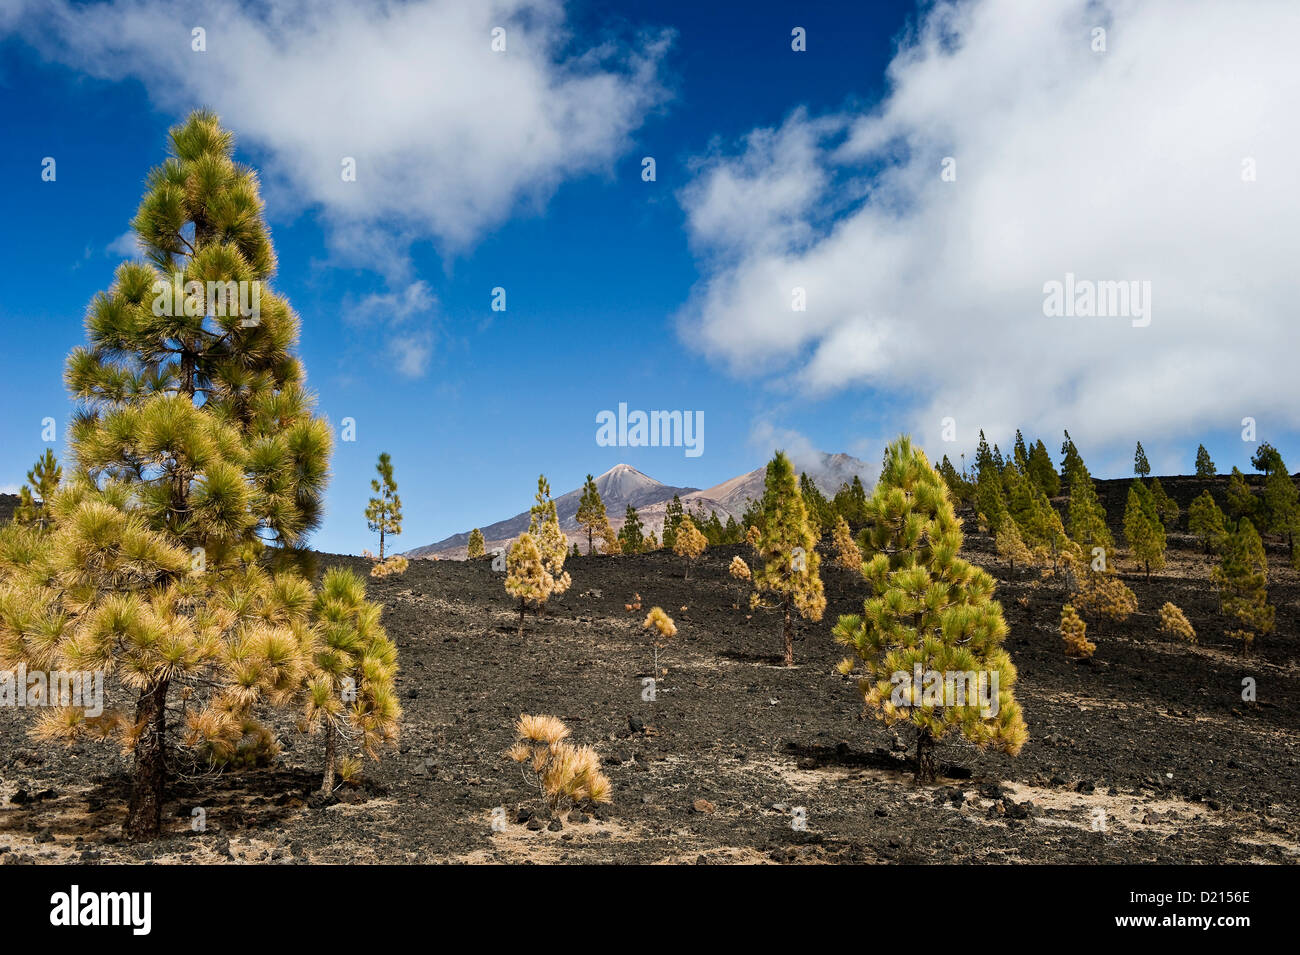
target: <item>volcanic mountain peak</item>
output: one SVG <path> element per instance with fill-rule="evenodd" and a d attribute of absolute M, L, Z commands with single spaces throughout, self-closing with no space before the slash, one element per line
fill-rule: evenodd
<path fill-rule="evenodd" d="M 625 463 L 619 463 L 595 479 L 596 486 L 604 500 L 627 500 L 642 495 L 648 491 L 657 491 L 664 488 L 663 484 Z"/>
<path fill-rule="evenodd" d="M 668 502 L 677 495 L 688 510 L 702 508 L 705 514 L 716 511 L 723 520 L 728 516 L 740 519 L 748 502 L 762 497 L 766 466 L 727 480 L 706 490 L 666 485 L 625 463 L 619 463 L 594 479 L 612 527 L 621 528 L 628 504 L 637 509 L 645 531 L 661 537 Z M 826 494 L 833 495 L 840 485 L 856 474 L 866 477 L 866 467 L 862 461 L 845 454 L 815 453 L 792 460 L 797 473 L 806 472 Z M 530 515 L 526 510 L 510 518 L 481 526 L 488 548 L 507 544 L 528 528 Z M 557 515 L 563 530 L 573 539 L 583 538 L 585 551 L 585 534 L 575 520 L 582 492 L 580 487 L 555 497 Z M 462 558 L 465 553 L 469 532 L 462 532 L 435 543 L 407 551 L 407 557 Z"/>

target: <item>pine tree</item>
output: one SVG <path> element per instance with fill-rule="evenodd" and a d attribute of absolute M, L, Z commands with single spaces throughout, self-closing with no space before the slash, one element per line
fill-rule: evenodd
<path fill-rule="evenodd" d="M 860 525 L 865 521 L 866 503 L 867 498 L 860 478 L 856 475 L 848 482 L 844 482 L 836 493 L 832 502 L 835 512 L 846 519 L 852 525 Z"/>
<path fill-rule="evenodd" d="M 1280 453 L 1271 443 L 1266 441 L 1260 444 L 1251 458 L 1252 467 L 1263 474 L 1267 475 L 1276 471 L 1285 469 Z"/>
<path fill-rule="evenodd" d="M 1151 472 L 1151 468 L 1144 450 L 1140 441 L 1138 441 L 1136 447 L 1134 463 L 1134 473 L 1139 477 L 1145 477 L 1149 476 Z"/>
<path fill-rule="evenodd" d="M 1200 444 L 1197 451 L 1195 469 L 1195 473 L 1198 478 L 1207 478 L 1215 476 L 1217 472 L 1216 467 L 1204 445 Z"/>
<path fill-rule="evenodd" d="M 1000 477 L 1000 468 L 995 462 L 993 453 L 989 446 L 983 430 L 979 430 L 979 436 L 975 458 L 976 483 L 981 483 L 991 475 Z M 882 468 L 888 463 L 889 452 L 887 447 L 885 463 Z"/>
<path fill-rule="evenodd" d="M 1180 608 L 1171 602 L 1167 602 L 1160 608 L 1159 615 L 1160 623 L 1158 628 L 1160 632 L 1174 636 L 1189 643 L 1195 644 L 1197 640 L 1195 631 Z"/>
<path fill-rule="evenodd" d="M 381 606 L 367 601 L 364 582 L 348 569 L 332 569 L 326 572 L 312 612 L 316 637 L 308 681 L 305 723 L 314 731 L 321 728 L 325 735 L 325 763 L 321 791 L 328 794 L 334 790 L 340 741 L 356 740 L 364 754 L 378 760 L 381 747 L 395 743 L 401 713 L 394 684 L 397 668 L 397 650 L 380 624 Z"/>
<path fill-rule="evenodd" d="M 1156 513 L 1160 521 L 1167 530 L 1175 530 L 1181 511 L 1178 505 L 1164 490 L 1157 476 L 1151 480 L 1149 489 Z"/>
<path fill-rule="evenodd" d="M 735 544 L 740 543 L 743 538 L 740 526 L 732 515 L 728 514 L 727 520 L 723 528 L 723 538 L 722 542 L 725 544 Z"/>
<path fill-rule="evenodd" d="M 1227 513 L 1235 525 L 1245 518 L 1253 521 L 1258 519 L 1259 503 L 1240 469 L 1234 466 L 1230 475 L 1226 495 Z"/>
<path fill-rule="evenodd" d="M 303 576 L 303 543 L 320 518 L 331 441 L 328 424 L 313 415 L 296 347 L 299 321 L 286 300 L 269 288 L 275 261 L 254 171 L 232 161 L 233 139 L 213 114 L 201 110 L 170 131 L 171 158 L 151 172 L 133 225 L 147 261 L 122 263 L 108 292 L 98 294 L 89 307 L 86 344 L 70 353 L 65 379 L 78 406 L 70 431 L 73 476 L 54 496 L 49 530 L 6 529 L 10 545 L 21 544 L 22 561 L 4 563 L 0 603 L 0 665 L 21 660 L 43 669 L 112 671 L 134 696 L 125 714 L 115 706 L 94 719 L 78 708 L 53 709 L 36 729 L 46 739 L 73 739 L 90 732 L 113 737 L 132 755 L 132 786 L 124 832 L 131 839 L 158 834 L 169 766 L 225 763 L 250 746 L 268 750 L 274 738 L 258 721 L 268 707 L 292 705 L 307 670 L 312 589 Z"/>
<path fill-rule="evenodd" d="M 825 530 L 834 524 L 834 512 L 830 503 L 814 482 L 805 472 L 800 475 L 800 492 L 803 498 L 806 513 L 813 525 L 814 535 L 819 539 Z"/>
<path fill-rule="evenodd" d="M 372 492 L 377 495 L 369 500 L 365 513 L 369 531 L 380 533 L 380 542 L 378 558 L 381 563 L 384 559 L 385 541 L 386 535 L 396 536 L 400 534 L 402 521 L 401 504 L 395 480 L 391 456 L 386 452 L 380 454 L 376 467 L 379 477 L 371 480 Z"/>
<path fill-rule="evenodd" d="M 598 529 L 597 534 L 602 543 L 601 552 L 606 555 L 614 555 L 622 553 L 622 547 L 620 538 L 607 519 L 602 526 Z"/>
<path fill-rule="evenodd" d="M 519 599 L 519 636 L 523 636 L 526 605 L 531 604 L 539 611 L 554 591 L 555 581 L 544 565 L 542 553 L 532 533 L 524 532 L 512 545 L 507 555 L 507 574 L 504 587 L 509 595 Z"/>
<path fill-rule="evenodd" d="M 1262 499 L 1263 511 L 1267 518 L 1267 526 L 1270 533 L 1286 537 L 1289 545 L 1294 552 L 1295 548 L 1297 524 L 1300 523 L 1300 495 L 1297 491 L 1294 481 L 1279 455 L 1274 467 L 1267 475 Z"/>
<path fill-rule="evenodd" d="M 485 538 L 480 528 L 474 528 L 469 535 L 467 546 L 467 559 L 474 559 L 483 557 L 485 554 Z"/>
<path fill-rule="evenodd" d="M 685 558 L 686 564 L 685 579 L 689 581 L 689 571 L 690 563 L 701 556 L 708 545 L 705 535 L 697 529 L 692 519 L 688 516 L 684 516 L 678 526 L 673 551 L 677 556 Z"/>
<path fill-rule="evenodd" d="M 608 521 L 605 506 L 592 475 L 588 474 L 583 488 L 576 515 L 576 521 L 588 531 L 588 554 L 593 554 L 593 537 Z"/>
<path fill-rule="evenodd" d="M 1274 626 L 1275 608 L 1267 603 L 1267 564 L 1261 538 L 1248 518 L 1242 518 L 1227 541 L 1220 566 L 1213 572 L 1213 579 L 1219 590 L 1221 610 L 1239 623 L 1241 627 L 1227 634 L 1242 641 L 1243 649 L 1249 649 L 1256 636 L 1270 633 Z"/>
<path fill-rule="evenodd" d="M 1189 531 L 1201 539 L 1206 553 L 1218 552 L 1222 548 L 1227 536 L 1223 512 L 1219 508 L 1210 492 L 1205 489 L 1192 503 L 1189 508 Z"/>
<path fill-rule="evenodd" d="M 784 661 L 786 666 L 793 666 L 793 613 L 814 622 L 821 619 L 826 603 L 822 581 L 819 572 L 820 557 L 816 551 L 817 540 L 808 519 L 789 458 L 778 450 L 767 467 L 759 528 L 758 554 L 762 564 L 754 573 L 755 592 L 752 599 L 753 605 L 778 608 L 783 616 Z"/>
<path fill-rule="evenodd" d="M 995 532 L 1008 514 L 1001 477 L 990 465 L 981 475 L 976 484 L 974 497 L 978 518 L 983 527 Z"/>
<path fill-rule="evenodd" d="M 733 606 L 738 608 L 740 603 L 740 596 L 743 591 L 744 585 L 751 581 L 752 575 L 749 567 L 743 559 L 739 555 L 733 556 L 729 568 L 729 575 L 740 582 L 737 594 L 737 600 Z"/>
<path fill-rule="evenodd" d="M 1022 474 L 1027 473 L 1028 467 L 1029 455 L 1023 435 L 1020 429 L 1017 429 L 1015 439 L 1012 456 L 1012 463 Z"/>
<path fill-rule="evenodd" d="M 1077 448 L 1066 429 L 1061 450 L 1062 458 L 1060 475 L 1062 486 L 1071 489 L 1080 470 L 1086 474 L 1087 470 Z"/>
<path fill-rule="evenodd" d="M 833 544 L 836 552 L 835 563 L 843 568 L 856 572 L 860 572 L 863 557 L 860 549 L 853 539 L 850 528 L 844 517 L 840 515 L 836 522 L 833 534 Z"/>
<path fill-rule="evenodd" d="M 1135 559 L 1144 565 L 1148 581 L 1152 565 L 1158 570 L 1163 568 L 1166 545 L 1165 529 L 1159 519 L 1151 493 L 1139 477 L 1130 485 L 1124 517 L 1124 531 L 1126 539 Z"/>
<path fill-rule="evenodd" d="M 656 606 L 651 608 L 643 622 L 642 629 L 646 631 L 650 637 L 653 651 L 653 678 L 657 682 L 667 673 L 667 669 L 661 669 L 659 662 L 660 652 L 668 645 L 668 641 L 677 634 L 677 628 L 674 621 L 661 607 Z"/>
<path fill-rule="evenodd" d="M 624 522 L 617 536 L 621 547 L 621 552 L 627 554 L 634 554 L 643 552 L 645 544 L 642 524 L 635 508 L 629 504 L 626 510 Z"/>
<path fill-rule="evenodd" d="M 1066 646 L 1065 652 L 1068 656 L 1084 659 L 1091 658 L 1096 648 L 1095 644 L 1087 640 L 1086 633 L 1087 625 L 1079 616 L 1073 606 L 1067 604 L 1062 607 L 1060 626 L 1060 631 Z"/>
<path fill-rule="evenodd" d="M 1072 600 L 1078 609 L 1093 619 L 1101 631 L 1101 620 L 1106 619 L 1116 622 L 1123 622 L 1137 610 L 1137 601 L 1133 591 L 1109 568 L 1105 571 L 1086 571 L 1079 589 Z"/>
<path fill-rule="evenodd" d="M 1029 549 L 1025 544 L 1015 521 L 1009 515 L 1004 517 L 995 537 L 995 546 L 998 554 L 1007 560 L 1009 569 L 1013 569 L 1017 560 L 1026 565 L 1032 560 L 1032 555 Z"/>
<path fill-rule="evenodd" d="M 677 528 L 681 521 L 684 513 L 682 503 L 679 496 L 675 494 L 667 505 L 665 511 L 665 519 L 663 527 L 663 543 L 664 547 L 671 549 L 675 546 Z"/>
<path fill-rule="evenodd" d="M 27 474 L 27 482 L 20 490 L 20 499 L 13 516 L 15 521 L 37 527 L 43 530 L 49 528 L 51 521 L 51 510 L 50 505 L 62 479 L 62 468 L 58 465 L 52 450 L 47 449 Z"/>
<path fill-rule="evenodd" d="M 554 501 L 551 497 L 549 484 L 544 475 L 539 475 L 535 504 L 530 510 L 530 524 L 528 533 L 532 536 L 540 553 L 543 565 L 552 581 L 547 597 L 565 593 L 571 585 L 571 577 L 563 568 L 568 552 L 568 541 L 559 524 L 557 509 Z M 539 614 L 545 616 L 546 598 L 537 605 Z"/>
<path fill-rule="evenodd" d="M 1114 548 L 1114 541 L 1106 522 L 1106 513 L 1097 494 L 1092 480 L 1080 459 L 1073 469 L 1074 477 L 1070 490 L 1068 513 L 1068 525 L 1070 538 L 1086 550 L 1096 546 L 1103 547 L 1108 555 Z"/>
<path fill-rule="evenodd" d="M 964 482 L 946 454 L 942 458 L 938 471 L 945 481 L 955 500 L 961 500 Z"/>
<path fill-rule="evenodd" d="M 1008 632 L 1000 604 L 992 599 L 995 583 L 990 575 L 959 557 L 963 536 L 945 484 L 921 451 L 903 436 L 889 446 L 887 462 L 871 500 L 863 573 L 874 595 L 866 599 L 863 614 L 841 616 L 833 631 L 836 641 L 853 649 L 853 656 L 840 663 L 841 673 L 864 669 L 859 685 L 867 706 L 889 725 L 908 719 L 917 729 L 917 779 L 925 781 L 935 778 L 934 744 L 952 731 L 979 745 L 995 746 L 1015 755 L 1028 736 L 1013 690 L 1017 672 L 1001 643 Z M 997 709 L 987 713 L 977 701 L 959 698 L 935 701 L 911 680 L 916 670 L 944 674 L 975 672 L 988 674 L 990 691 L 995 685 Z M 898 673 L 911 679 L 910 692 L 900 699 L 894 692 Z"/>
<path fill-rule="evenodd" d="M 1050 456 L 1044 443 L 1039 438 L 1030 451 L 1026 472 L 1031 481 L 1049 498 L 1059 496 L 1061 487 L 1061 480 L 1053 464 Z"/>

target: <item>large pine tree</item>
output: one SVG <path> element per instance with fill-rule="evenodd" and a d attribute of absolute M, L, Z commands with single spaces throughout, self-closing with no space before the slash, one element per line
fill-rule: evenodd
<path fill-rule="evenodd" d="M 872 589 L 861 615 L 842 615 L 834 629 L 835 639 L 854 651 L 841 665 L 841 672 L 864 671 L 858 685 L 868 707 L 889 725 L 909 720 L 917 730 L 917 779 L 933 780 L 937 769 L 933 754 L 935 742 L 954 731 L 980 745 L 998 747 L 1013 754 L 1019 751 L 1028 736 L 1013 690 L 1017 672 L 1002 644 L 1008 631 L 1000 604 L 992 599 L 995 583 L 990 575 L 959 557 L 963 536 L 945 482 L 907 437 L 902 437 L 889 446 L 884 469 L 870 502 L 870 524 L 865 538 L 863 574 Z M 917 673 L 977 673 L 997 676 L 996 712 L 987 712 L 975 698 L 934 699 L 912 680 Z M 898 700 L 899 674 L 905 677 L 910 691 Z"/>
<path fill-rule="evenodd" d="M 233 139 L 213 114 L 201 110 L 170 131 L 170 158 L 150 172 L 134 226 L 144 259 L 119 265 L 111 288 L 93 299 L 86 318 L 87 344 L 70 353 L 65 378 L 78 407 L 70 431 L 72 476 L 54 497 L 52 526 L 46 531 L 17 527 L 5 531 L 0 553 L 5 586 L 0 601 L 0 666 L 20 661 L 37 668 L 109 671 L 131 695 L 125 710 L 115 705 L 94 719 L 76 707 L 52 710 L 36 729 L 44 738 L 72 740 L 90 731 L 113 736 L 134 758 L 125 833 L 134 839 L 158 834 L 170 761 L 228 760 L 243 747 L 273 739 L 256 719 L 266 705 L 292 703 L 311 670 L 311 587 L 301 575 L 304 537 L 319 523 L 331 442 L 328 424 L 313 414 L 301 364 L 294 354 L 300 323 L 286 300 L 268 287 L 276 263 L 254 171 L 233 160 Z"/>

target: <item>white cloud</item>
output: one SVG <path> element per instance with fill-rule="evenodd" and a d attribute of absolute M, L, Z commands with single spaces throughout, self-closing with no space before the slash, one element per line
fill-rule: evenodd
<path fill-rule="evenodd" d="M 395 369 L 403 376 L 409 378 L 420 378 L 427 369 L 432 356 L 432 332 L 426 329 L 399 333 L 389 340 L 389 351 Z"/>
<path fill-rule="evenodd" d="M 352 326 L 380 328 L 386 340 L 385 348 L 388 358 L 398 373 L 407 378 L 420 378 L 427 369 L 433 353 L 437 299 L 429 285 L 422 280 L 410 283 L 401 289 L 368 295 L 354 305 L 345 305 L 344 316 Z"/>
<path fill-rule="evenodd" d="M 124 258 L 136 258 L 139 254 L 139 250 L 136 231 L 129 229 L 117 237 L 105 247 L 105 254 L 111 257 Z"/>
<path fill-rule="evenodd" d="M 1300 62 L 1294 57 L 1300 6 L 1285 2 L 985 0 L 937 4 L 901 47 L 889 70 L 890 92 L 874 111 L 813 117 L 796 110 L 779 129 L 753 131 L 731 155 L 709 155 L 680 197 L 705 270 L 679 320 L 684 339 L 737 374 L 778 376 L 814 394 L 868 384 L 903 399 L 910 419 L 898 423 L 932 442 L 945 415 L 955 416 L 963 442 L 982 426 L 994 441 L 1021 427 L 1057 434 L 1066 426 L 1080 442 L 1159 441 L 1232 426 L 1248 413 L 1281 428 L 1300 425 L 1300 408 L 1288 392 L 1300 338 L 1294 312 L 1300 293 L 1296 223 L 1300 218 L 1300 185 L 1291 170 L 1300 148 Z M 1151 326 L 1137 329 L 1125 318 L 1046 318 L 1042 285 L 1069 272 L 1090 280 L 1150 280 L 1153 300 Z M 791 289 L 807 289 L 807 312 L 791 311 Z M 1093 53 L 1091 30 L 1107 28 L 1107 52 Z M 941 161 L 956 157 L 957 181 L 940 181 Z M 1242 182 L 1242 161 L 1254 158 L 1259 181 Z"/>
<path fill-rule="evenodd" d="M 100 77 L 142 80 L 154 101 L 179 115 L 198 104 L 211 105 L 258 157 L 270 197 L 281 204 L 323 209 L 334 253 L 349 263 L 379 268 L 392 277 L 405 277 L 409 243 L 431 237 L 444 252 L 456 253 L 521 209 L 536 211 L 565 179 L 609 169 L 649 110 L 666 98 L 659 66 L 669 40 L 665 33 L 628 38 L 574 37 L 566 27 L 562 0 L 422 0 L 390 4 L 295 0 L 245 7 L 231 0 L 171 2 L 167 0 L 117 0 L 91 4 L 30 0 L 8 5 L 0 29 L 17 31 L 51 58 Z M 493 52 L 489 45 L 493 27 L 506 29 L 506 52 Z M 191 50 L 191 29 L 206 30 L 206 53 Z M 341 180 L 343 157 L 356 159 L 356 182 Z"/>

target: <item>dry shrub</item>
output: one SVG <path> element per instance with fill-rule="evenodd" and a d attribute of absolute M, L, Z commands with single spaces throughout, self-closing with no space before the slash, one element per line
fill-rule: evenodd
<path fill-rule="evenodd" d="M 600 760 L 595 750 L 587 745 L 578 746 L 569 742 L 570 731 L 562 721 L 554 716 L 521 714 L 516 726 L 516 742 L 506 753 L 507 758 L 521 765 L 526 777 L 537 790 L 547 813 L 556 814 L 567 804 L 590 803 L 607 803 L 611 801 L 611 784 L 599 768 Z"/>

